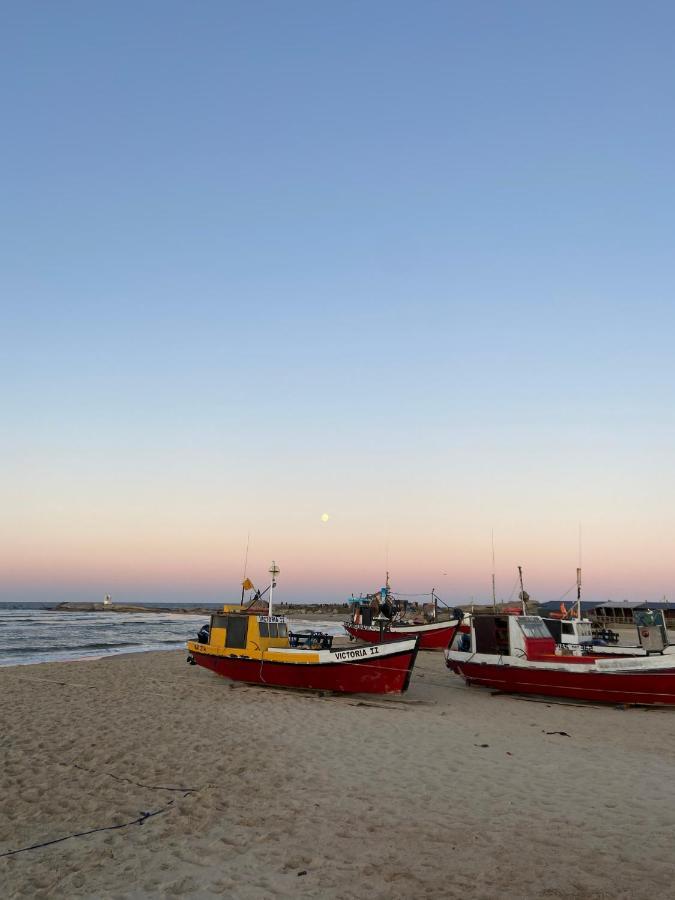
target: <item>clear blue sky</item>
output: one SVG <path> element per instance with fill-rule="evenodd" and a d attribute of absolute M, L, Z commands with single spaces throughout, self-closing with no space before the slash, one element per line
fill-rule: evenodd
<path fill-rule="evenodd" d="M 531 564 L 542 600 L 563 592 L 577 563 L 577 522 L 583 521 L 594 590 L 617 598 L 674 589 L 673 377 L 675 8 L 671 3 L 123 2 L 113 3 L 5 3 L 0 18 L 2 111 L 1 359 L 3 398 L 0 558 L 6 597 L 96 597 L 111 588 L 130 598 L 216 594 L 237 585 L 247 530 L 252 530 L 261 572 L 272 555 L 285 556 L 288 598 L 370 588 L 383 568 L 386 541 L 401 583 L 419 584 L 452 570 L 447 595 L 479 594 L 489 582 L 489 531 L 494 526 L 509 591 L 515 563 Z"/>

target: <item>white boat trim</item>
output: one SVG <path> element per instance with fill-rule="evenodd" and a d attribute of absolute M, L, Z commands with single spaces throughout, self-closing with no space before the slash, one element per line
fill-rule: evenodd
<path fill-rule="evenodd" d="M 395 623 L 384 629 L 386 633 L 416 634 L 422 631 L 426 633 L 455 627 L 460 624 L 457 619 L 448 621 L 415 625 L 399 625 Z M 379 633 L 379 626 L 358 624 L 350 620 L 347 625 L 356 629 Z"/>
<path fill-rule="evenodd" d="M 553 670 L 582 673 L 594 672 L 600 674 L 624 673 L 632 671 L 638 673 L 646 671 L 675 670 L 675 660 L 667 656 L 631 657 L 597 660 L 587 663 L 565 664 L 561 655 L 560 661 L 531 660 L 510 656 L 506 657 L 496 654 L 490 654 L 454 651 L 446 651 L 446 659 L 461 663 L 471 663 L 524 669 Z"/>
<path fill-rule="evenodd" d="M 265 661 L 274 662 L 274 654 L 283 655 L 287 660 L 289 656 L 295 656 L 300 663 L 303 659 L 314 664 L 321 663 L 333 663 L 340 662 L 345 663 L 365 661 L 376 657 L 383 658 L 402 653 L 414 651 L 417 642 L 416 638 L 398 641 L 391 641 L 379 644 L 368 644 L 357 647 L 352 646 L 333 648 L 329 650 L 314 650 L 302 648 L 270 648 L 264 655 Z"/>

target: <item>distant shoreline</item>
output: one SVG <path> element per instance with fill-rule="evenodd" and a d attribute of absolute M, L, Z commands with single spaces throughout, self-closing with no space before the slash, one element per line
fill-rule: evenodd
<path fill-rule="evenodd" d="M 223 604 L 209 604 L 202 606 L 165 606 L 133 604 L 113 604 L 107 607 L 102 603 L 87 603 L 63 602 L 48 608 L 50 611 L 65 612 L 93 612 L 142 613 L 179 614 L 186 615 L 209 616 L 221 609 Z M 285 615 L 291 618 L 334 618 L 340 621 L 347 617 L 348 604 L 280 604 L 274 606 L 275 613 Z"/>

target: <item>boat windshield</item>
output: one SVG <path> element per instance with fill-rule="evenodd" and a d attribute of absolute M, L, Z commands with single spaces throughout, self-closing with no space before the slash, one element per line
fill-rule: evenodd
<path fill-rule="evenodd" d="M 645 611 L 634 610 L 633 615 L 635 624 L 639 627 L 645 626 L 647 627 L 656 625 L 658 626 L 665 627 L 665 622 L 663 614 L 661 611 L 643 610 Z"/>
<path fill-rule="evenodd" d="M 288 636 L 287 625 L 288 624 L 280 622 L 259 622 L 260 636 L 263 637 L 275 638 L 279 637 L 283 638 Z"/>
<path fill-rule="evenodd" d="M 551 638 L 550 633 L 545 624 L 539 616 L 520 616 L 517 620 L 524 634 L 528 638 Z"/>
<path fill-rule="evenodd" d="M 579 621 L 577 624 L 577 634 L 580 639 L 588 640 L 592 640 L 592 627 L 590 622 L 583 622 Z"/>

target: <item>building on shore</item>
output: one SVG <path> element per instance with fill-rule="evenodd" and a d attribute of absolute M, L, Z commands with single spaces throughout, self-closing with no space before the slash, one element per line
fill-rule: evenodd
<path fill-rule="evenodd" d="M 581 601 L 581 607 L 583 616 L 600 625 L 634 625 L 634 610 L 663 610 L 667 625 L 675 627 L 675 603 L 670 603 L 666 601 L 642 602 L 613 602 Z M 541 614 L 545 616 L 560 612 L 562 603 L 570 613 L 576 609 L 576 600 L 566 600 L 562 601 L 549 601 L 540 605 Z"/>

